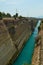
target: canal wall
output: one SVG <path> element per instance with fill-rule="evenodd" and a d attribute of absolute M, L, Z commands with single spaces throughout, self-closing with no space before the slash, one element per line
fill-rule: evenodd
<path fill-rule="evenodd" d="M 29 35 L 31 34 L 28 29 L 25 31 L 23 33 L 16 42 L 13 41 L 12 40 L 9 34 L 8 30 L 2 20 L 0 20 L 0 65 L 5 65 L 9 63 L 9 61 L 11 61 L 11 59 L 14 60 L 18 54 L 21 50 L 20 49 L 22 49 L 24 40 L 26 41 L 28 39 Z M 15 43 L 18 45 L 18 48 L 16 48 Z M 14 59 L 12 59 L 13 56 L 15 56 L 15 58 Z M 29 33 L 28 32 L 29 32 Z M 20 43 L 20 44 L 19 43 Z M 18 44 L 19 44 L 19 45 Z"/>
<path fill-rule="evenodd" d="M 8 64 L 9 65 L 13 63 L 16 59 L 17 57 L 20 53 L 25 45 L 26 41 L 27 41 L 31 34 L 31 31 L 30 34 L 28 32 L 30 31 L 26 31 L 25 35 L 23 34 L 22 33 L 21 40 L 19 38 L 16 42 L 15 41 L 16 45 L 18 40 L 18 44 L 19 44 L 17 48 L 16 47 L 17 51 L 14 55 L 13 55 Z M 20 41 L 19 42 L 19 40 L 20 40 Z"/>
<path fill-rule="evenodd" d="M 19 25 L 18 28 L 16 29 L 17 30 L 17 34 L 14 35 L 12 33 L 13 37 L 11 36 L 11 34 L 9 33 L 9 31 L 8 31 L 9 27 L 11 25 L 12 28 L 12 24 L 14 28 L 14 20 L 13 20 L 13 24 L 11 22 L 9 26 L 9 23 L 8 23 L 8 26 L 5 25 L 5 23 L 3 22 L 3 20 L 0 20 L 0 65 L 6 65 L 7 64 L 8 65 L 8 64 L 12 64 L 12 62 L 16 59 L 20 52 L 20 53 L 25 44 L 25 43 L 28 39 L 29 38 L 32 32 L 31 32 L 31 30 L 29 29 L 30 27 L 28 22 L 27 23 L 25 23 L 26 21 L 23 21 L 22 23 L 19 24 L 17 23 L 17 25 Z M 20 30 L 20 33 L 18 32 L 18 30 Z M 15 36 L 16 36 L 16 41 L 15 41 Z M 21 28 L 20 26 L 22 26 Z M 17 37 L 19 35 L 19 37 Z M 23 23 L 23 22 L 25 22 Z M 22 30 L 22 29 L 24 29 Z M 9 21 L 8 22 L 9 22 Z M 12 22 L 12 21 L 11 21 Z M 20 30 L 21 29 L 21 30 Z M 14 37 L 14 38 L 13 38 Z"/>
<path fill-rule="evenodd" d="M 41 22 L 41 32 L 40 30 L 41 40 L 40 51 L 40 65 L 43 65 L 43 19 Z"/>
<path fill-rule="evenodd" d="M 7 29 L 6 28 L 6 27 L 3 22 L 4 21 L 0 20 L 0 65 L 6 65 L 9 61 L 13 55 L 16 51 L 15 45 L 14 47 L 13 44 L 12 39 L 11 39 Z M 13 51 L 14 51 L 14 52 L 13 53 Z"/>

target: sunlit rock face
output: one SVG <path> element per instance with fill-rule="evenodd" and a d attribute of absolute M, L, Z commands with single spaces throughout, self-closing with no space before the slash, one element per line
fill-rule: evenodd
<path fill-rule="evenodd" d="M 12 39 L 11 39 L 7 29 L 2 20 L 0 20 L 0 65 L 6 65 L 12 57 L 16 51 L 15 46 L 13 44 Z M 14 52 L 13 53 L 13 51 L 14 51 Z"/>
<path fill-rule="evenodd" d="M 8 62 L 9 64 L 10 58 L 11 60 L 14 59 L 12 60 L 16 59 L 12 57 L 14 56 L 15 58 L 18 54 L 20 50 L 21 48 L 22 50 L 23 43 L 28 39 L 32 32 L 31 29 L 31 23 L 30 25 L 31 21 L 23 19 L 18 20 L 14 20 L 14 18 L 12 19 L 13 18 L 8 18 L 6 19 L 0 20 L 0 65 L 6 65 Z M 37 20 L 33 21 L 34 29 L 36 25 L 36 21 Z M 16 55 L 16 56 L 15 57 L 15 55 Z"/>

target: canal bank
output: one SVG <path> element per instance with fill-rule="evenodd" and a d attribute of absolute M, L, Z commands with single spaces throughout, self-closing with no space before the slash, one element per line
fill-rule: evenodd
<path fill-rule="evenodd" d="M 32 59 L 32 65 L 40 65 L 40 52 L 41 40 L 40 32 L 39 32 L 35 45 L 35 47 Z"/>
<path fill-rule="evenodd" d="M 15 62 L 12 63 L 12 65 L 19 65 L 30 64 L 32 60 L 32 57 L 35 45 L 35 38 L 37 37 L 38 33 L 38 28 L 40 25 L 41 21 L 38 21 L 37 25 L 35 29 L 30 38 L 31 39 L 27 39 L 29 40 L 27 41 L 25 46 L 22 51 L 18 57 Z"/>

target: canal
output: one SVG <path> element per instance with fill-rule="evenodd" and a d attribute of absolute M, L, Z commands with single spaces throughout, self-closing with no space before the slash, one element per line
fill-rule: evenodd
<path fill-rule="evenodd" d="M 19 65 L 30 64 L 32 60 L 32 56 L 34 51 L 35 43 L 35 38 L 37 37 L 38 33 L 38 28 L 40 25 L 41 21 L 39 20 L 35 28 L 35 29 L 30 37 L 27 41 L 25 46 L 20 54 L 17 58 L 15 62 L 14 60 L 14 63 L 11 65 Z"/>

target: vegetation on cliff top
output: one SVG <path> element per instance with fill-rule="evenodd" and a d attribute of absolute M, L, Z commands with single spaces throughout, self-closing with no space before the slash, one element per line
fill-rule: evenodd
<path fill-rule="evenodd" d="M 8 17 L 11 18 L 11 17 L 15 18 L 15 19 L 19 17 L 19 19 L 23 18 L 22 17 L 21 15 L 19 16 L 18 17 L 18 13 L 14 14 L 13 16 L 9 13 L 0 12 L 0 19 Z"/>

